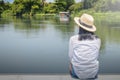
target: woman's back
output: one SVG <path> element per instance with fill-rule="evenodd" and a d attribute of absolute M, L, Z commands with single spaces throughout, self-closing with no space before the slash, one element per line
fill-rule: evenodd
<path fill-rule="evenodd" d="M 72 36 L 70 39 L 69 46 L 69 50 L 70 66 L 70 70 L 71 76 L 75 78 L 86 79 L 92 79 L 92 80 L 96 78 L 99 68 L 99 63 L 98 58 L 100 46 L 101 42 L 99 38 L 95 35 L 96 28 L 94 24 L 94 19 L 91 15 L 87 14 L 84 14 L 80 17 L 75 17 L 74 20 L 77 25 L 78 25 L 79 29 L 79 31 L 78 35 Z"/>
<path fill-rule="evenodd" d="M 97 59 L 99 54 L 100 43 L 100 39 L 95 37 L 93 40 L 78 40 L 79 36 L 80 35 L 76 35 L 72 37 L 71 37 L 70 41 L 71 43 L 71 47 L 73 51 L 71 52 L 74 54 L 70 55 L 71 57 L 71 62 L 75 71 L 78 76 L 78 77 L 83 78 L 88 78 L 95 77 L 96 73 L 97 74 L 99 66 L 99 63 Z"/>

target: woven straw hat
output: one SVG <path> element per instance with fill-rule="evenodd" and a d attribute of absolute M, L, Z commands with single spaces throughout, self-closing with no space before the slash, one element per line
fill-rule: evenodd
<path fill-rule="evenodd" d="M 74 20 L 79 26 L 80 27 L 90 32 L 95 32 L 96 30 L 96 28 L 94 24 L 94 18 L 90 15 L 85 13 L 80 17 L 75 17 Z"/>

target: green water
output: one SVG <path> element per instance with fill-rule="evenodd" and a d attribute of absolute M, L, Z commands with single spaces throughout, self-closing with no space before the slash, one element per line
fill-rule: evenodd
<path fill-rule="evenodd" d="M 0 18 L 0 73 L 35 73 L 46 74 L 64 73 L 68 73 L 68 63 L 69 65 L 68 58 L 68 48 L 69 38 L 73 35 L 77 34 L 78 32 L 78 28 L 77 26 L 72 19 L 68 22 L 61 22 L 60 23 L 59 18 L 53 17 L 43 17 L 21 18 L 17 18 L 14 17 L 10 18 Z M 120 53 L 120 36 L 119 38 L 120 32 L 120 24 L 119 22 L 114 20 L 108 21 L 104 19 L 95 19 L 95 24 L 97 28 L 96 34 L 101 38 L 102 42 L 100 53 L 99 62 L 100 60 L 100 72 L 98 73 L 108 73 L 115 74 L 120 73 L 120 63 L 119 65 L 120 57 L 119 59 Z"/>

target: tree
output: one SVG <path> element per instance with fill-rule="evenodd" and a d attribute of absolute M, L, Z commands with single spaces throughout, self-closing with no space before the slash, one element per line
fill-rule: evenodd
<path fill-rule="evenodd" d="M 12 9 L 13 15 L 20 16 L 21 16 L 25 7 L 22 3 L 23 3 L 23 0 L 15 0 L 12 5 Z"/>
<path fill-rule="evenodd" d="M 66 1 L 66 5 L 65 10 L 66 12 L 69 8 L 69 7 L 75 3 L 75 0 L 64 0 Z"/>
<path fill-rule="evenodd" d="M 4 0 L 0 1 L 0 16 L 2 12 L 4 10 L 3 5 L 4 5 L 4 1 L 2 1 Z"/>
<path fill-rule="evenodd" d="M 0 16 L 5 10 L 10 9 L 10 5 L 11 6 L 9 2 L 4 2 L 4 0 L 0 0 Z"/>
<path fill-rule="evenodd" d="M 41 6 L 43 0 L 14 0 L 12 7 L 12 12 L 13 10 L 14 15 L 18 16 L 22 16 L 22 14 L 34 15 L 33 14 L 37 11 L 35 10 L 40 10 L 38 9 L 42 10 L 41 9 L 42 4 Z"/>
<path fill-rule="evenodd" d="M 75 0 L 55 0 L 58 11 L 58 12 L 61 11 L 67 11 L 71 5 L 73 5 L 75 2 Z"/>
<path fill-rule="evenodd" d="M 111 0 L 109 6 L 109 10 L 112 11 L 120 11 L 120 0 Z"/>
<path fill-rule="evenodd" d="M 83 7 L 84 5 L 84 9 L 88 9 L 94 7 L 95 3 L 99 0 L 84 0 Z"/>
<path fill-rule="evenodd" d="M 66 3 L 64 0 L 55 0 L 56 10 L 58 14 L 60 11 L 65 11 L 65 7 Z"/>
<path fill-rule="evenodd" d="M 106 12 L 109 11 L 120 11 L 120 7 L 119 4 L 120 6 L 120 1 L 118 0 L 99 0 L 96 4 L 94 8 L 96 11 Z"/>
<path fill-rule="evenodd" d="M 78 2 L 80 3 L 76 3 L 69 7 L 70 12 L 78 12 L 83 9 L 83 2 Z"/>
<path fill-rule="evenodd" d="M 48 3 L 50 4 L 45 5 L 44 10 L 45 13 L 56 13 L 57 12 L 56 7 L 57 6 L 53 3 Z"/>

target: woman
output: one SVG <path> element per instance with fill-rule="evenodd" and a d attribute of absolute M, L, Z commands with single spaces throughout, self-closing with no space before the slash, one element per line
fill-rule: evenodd
<path fill-rule="evenodd" d="M 99 51 L 101 43 L 100 39 L 93 33 L 96 31 L 96 27 L 94 25 L 94 19 L 91 15 L 87 14 L 84 14 L 80 17 L 75 17 L 74 19 L 75 23 L 79 26 L 79 31 L 78 35 L 75 35 L 70 38 L 69 45 L 69 50 L 70 66 L 70 73 L 72 77 L 86 80 L 93 80 L 97 78 L 97 74 L 99 69 L 99 63 L 98 59 Z"/>

